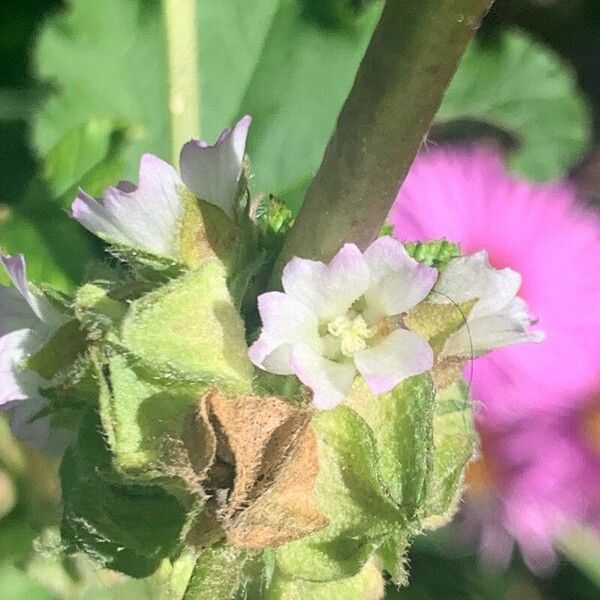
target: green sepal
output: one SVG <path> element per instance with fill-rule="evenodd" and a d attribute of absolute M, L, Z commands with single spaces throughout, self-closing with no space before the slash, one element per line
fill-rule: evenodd
<path fill-rule="evenodd" d="M 197 394 L 189 391 L 166 390 L 141 378 L 130 364 L 131 360 L 121 354 L 97 359 L 96 370 L 100 389 L 99 400 L 100 415 L 107 442 L 113 454 L 113 466 L 126 477 L 141 481 L 145 480 L 150 481 L 166 477 L 168 446 L 169 440 L 180 439 L 183 422 L 190 408 L 197 400 Z"/>
<path fill-rule="evenodd" d="M 466 466 L 473 456 L 476 445 L 476 435 L 472 419 L 472 404 L 469 398 L 466 383 L 462 380 L 438 392 L 436 413 L 434 419 L 434 435 L 435 451 L 433 459 L 433 468 L 425 508 L 427 515 L 425 526 L 429 528 L 436 528 L 448 522 L 455 512 L 462 489 L 463 474 Z"/>
<path fill-rule="evenodd" d="M 407 535 L 397 534 L 389 537 L 381 546 L 378 550 L 377 555 L 382 564 L 383 568 L 389 575 L 393 583 L 399 586 L 403 586 L 408 584 L 408 557 L 409 539 Z"/>
<path fill-rule="evenodd" d="M 442 239 L 433 241 L 404 243 L 406 251 L 411 257 L 418 261 L 439 269 L 443 269 L 451 260 L 460 256 L 461 252 L 459 244 Z"/>
<path fill-rule="evenodd" d="M 420 518 L 432 467 L 434 446 L 433 435 L 433 423 L 435 404 L 435 389 L 428 373 L 405 379 L 389 393 L 376 397 L 372 394 L 362 378 L 357 379 L 349 399 L 349 404 L 366 422 L 372 430 L 376 445 L 380 473 L 389 495 L 397 505 L 401 506 L 407 521 L 413 521 Z"/>
<path fill-rule="evenodd" d="M 84 551 L 106 567 L 123 572 L 134 577 L 144 577 L 155 571 L 163 558 L 173 555 L 179 545 L 179 538 L 185 517 L 184 509 L 177 500 L 158 486 L 127 485 L 111 467 L 111 457 L 102 437 L 98 417 L 92 410 L 85 415 L 80 428 L 77 443 L 66 451 L 60 469 L 63 511 L 61 530 L 62 538 L 68 552 Z"/>
<path fill-rule="evenodd" d="M 384 590 L 384 581 L 380 569 L 372 562 L 368 562 L 360 572 L 350 577 L 328 582 L 315 582 L 290 578 L 280 572 L 276 571 L 264 600 L 346 600 L 350 599 L 363 600 L 377 600 L 383 598 Z"/>
<path fill-rule="evenodd" d="M 373 433 L 365 421 L 349 407 L 342 405 L 333 410 L 321 412 L 314 417 L 313 424 L 318 436 L 320 470 L 315 486 L 315 498 L 318 506 L 331 522 L 326 528 L 301 540 L 286 544 L 276 551 L 278 569 L 288 577 L 317 581 L 329 581 L 353 576 L 358 573 L 368 559 L 390 533 L 407 526 L 404 516 L 388 494 L 381 476 Z"/>
<path fill-rule="evenodd" d="M 209 259 L 199 268 L 132 302 L 121 326 L 120 342 L 127 351 L 140 362 L 139 366 L 147 370 L 148 374 L 164 385 L 188 383 L 198 389 L 209 384 L 214 384 L 228 391 L 244 393 L 250 391 L 253 372 L 252 366 L 248 358 L 243 323 L 232 302 L 226 285 L 225 270 L 221 262 L 215 259 Z"/>
<path fill-rule="evenodd" d="M 45 379 L 50 380 L 57 374 L 70 368 L 80 355 L 85 352 L 87 345 L 84 333 L 82 332 L 79 324 L 75 319 L 64 324 L 43 347 L 43 348 L 27 360 L 27 368 L 32 369 Z"/>
<path fill-rule="evenodd" d="M 238 600 L 251 597 L 246 593 L 252 575 L 256 575 L 254 563 L 260 562 L 259 556 L 255 553 L 231 546 L 217 545 L 206 549 L 199 555 L 182 600 L 198 600 L 203 599 L 226 600 Z"/>

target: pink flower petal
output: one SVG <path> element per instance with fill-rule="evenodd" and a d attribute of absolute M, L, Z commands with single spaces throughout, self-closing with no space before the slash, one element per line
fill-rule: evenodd
<path fill-rule="evenodd" d="M 292 351 L 291 358 L 294 371 L 300 380 L 313 391 L 313 402 L 316 407 L 323 410 L 333 408 L 342 402 L 350 391 L 356 372 L 354 365 L 350 362 L 338 363 L 327 359 L 305 344 L 296 344 Z"/>
<path fill-rule="evenodd" d="M 425 340 L 413 332 L 403 329 L 399 329 L 394 331 L 375 346 L 355 355 L 354 361 L 358 370 L 364 377 L 372 392 L 376 394 L 387 393 L 403 380 L 411 376 L 425 372 L 433 367 L 433 351 Z"/>
<path fill-rule="evenodd" d="M 354 244 L 345 244 L 328 265 L 320 262 L 294 257 L 284 268 L 282 276 L 282 282 L 285 292 L 307 306 L 323 320 L 328 320 L 344 314 L 356 300 L 362 296 L 368 288 L 370 283 L 370 274 L 368 266 L 362 253 Z"/>
<path fill-rule="evenodd" d="M 180 166 L 182 179 L 185 185 L 199 198 L 222 208 L 229 215 L 233 217 L 243 165 L 247 137 L 251 121 L 251 116 L 245 116 L 231 129 L 224 130 L 215 145 L 210 146 L 204 140 L 191 140 L 183 146 L 180 157 Z"/>

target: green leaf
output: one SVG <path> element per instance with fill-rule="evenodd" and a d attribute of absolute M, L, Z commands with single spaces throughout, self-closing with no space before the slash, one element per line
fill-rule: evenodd
<path fill-rule="evenodd" d="M 146 576 L 155 570 L 163 558 L 172 555 L 179 543 L 179 536 L 185 517 L 184 509 L 176 499 L 157 486 L 125 485 L 111 466 L 111 458 L 100 432 L 100 424 L 94 412 L 88 412 L 82 423 L 77 444 L 66 451 L 60 470 L 62 488 L 63 516 L 61 534 L 70 551 L 84 551 L 105 566 L 136 577 Z"/>
<path fill-rule="evenodd" d="M 367 560 L 388 535 L 406 524 L 402 513 L 387 494 L 380 475 L 373 432 L 358 414 L 346 406 L 340 406 L 334 410 L 321 412 L 314 419 L 313 423 L 319 439 L 319 460 L 320 470 L 315 486 L 315 496 L 317 505 L 331 522 L 328 527 L 299 541 L 290 543 L 278 549 L 276 556 L 278 568 L 288 577 L 319 581 L 326 581 L 353 576 L 360 570 Z"/>
<path fill-rule="evenodd" d="M 226 286 L 224 266 L 218 260 L 212 259 L 205 262 L 200 268 L 185 275 L 131 303 L 129 310 L 122 323 L 121 340 L 124 347 L 141 360 L 155 378 L 164 384 L 188 383 L 200 386 L 214 383 L 236 392 L 246 392 L 250 390 L 253 370 L 247 354 L 243 323 L 233 305 Z"/>
<path fill-rule="evenodd" d="M 351 577 L 329 582 L 312 582 L 290 578 L 277 571 L 267 592 L 265 600 L 345 600 L 349 599 L 360 600 L 377 600 L 383 598 L 384 588 L 384 581 L 380 569 L 369 561 L 360 572 Z"/>
<path fill-rule="evenodd" d="M 434 435 L 435 451 L 433 459 L 433 468 L 426 501 L 427 527 L 439 527 L 453 516 L 461 493 L 464 468 L 473 455 L 475 447 L 475 433 L 472 420 L 472 407 L 465 382 L 460 382 L 450 386 L 438 393 L 436 411 L 434 419 Z"/>
<path fill-rule="evenodd" d="M 124 130 L 108 119 L 94 119 L 74 129 L 68 130 L 46 154 L 41 166 L 42 174 L 33 181 L 21 202 L 3 210 L 0 216 L 0 248 L 5 252 L 13 254 L 21 253 L 26 254 L 29 278 L 34 281 L 44 281 L 62 289 L 69 289 L 83 278 L 88 262 L 100 255 L 100 246 L 84 228 L 68 216 L 64 210 L 69 206 L 79 184 L 94 194 L 98 194 L 109 184 L 120 178 L 121 164 L 120 155 L 126 135 Z"/>
<path fill-rule="evenodd" d="M 254 119 L 248 148 L 256 175 L 256 189 L 274 192 L 287 200 L 290 189 L 297 206 L 320 160 L 342 104 L 350 88 L 381 8 L 380 2 L 368 7 L 354 27 L 341 33 L 329 31 L 306 17 L 302 4 L 296 0 L 268 0 L 216 2 L 212 0 L 198 0 L 198 25 L 201 121 L 203 138 L 213 141 L 223 127 L 230 126 L 240 114 L 249 113 Z M 127 125 L 134 134 L 125 157 L 125 167 L 121 177 L 136 180 L 139 156 L 144 152 L 152 152 L 164 158 L 169 156 L 168 96 L 164 34 L 158 2 L 141 0 L 107 0 L 101 4 L 92 0 L 75 0 L 71 10 L 50 20 L 40 36 L 35 53 L 38 76 L 55 84 L 59 92 L 45 104 L 35 119 L 34 138 L 39 152 L 43 155 L 68 131 L 93 119 L 109 117 Z"/>
<path fill-rule="evenodd" d="M 424 374 L 404 380 L 389 393 L 376 397 L 371 393 L 363 380 L 358 378 L 349 400 L 350 406 L 359 413 L 372 430 L 375 439 L 381 476 L 390 496 L 404 510 L 407 520 L 411 521 L 420 515 L 427 488 L 429 475 L 432 468 L 433 452 L 433 420 L 435 404 L 435 391 L 429 375 Z"/>
<path fill-rule="evenodd" d="M 517 31 L 502 34 L 492 45 L 475 41 L 466 53 L 444 100 L 437 117 L 439 122 L 467 119 L 478 121 L 505 131 L 517 141 L 517 147 L 509 161 L 511 167 L 519 174 L 535 180 L 559 179 L 581 156 L 589 141 L 590 127 L 588 111 L 583 97 L 577 88 L 574 74 L 554 53 Z"/>

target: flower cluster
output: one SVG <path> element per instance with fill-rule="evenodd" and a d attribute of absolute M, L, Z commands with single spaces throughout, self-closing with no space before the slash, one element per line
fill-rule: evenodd
<path fill-rule="evenodd" d="M 491 266 L 486 251 L 465 252 L 446 239 L 407 245 L 389 235 L 377 238 L 366 250 L 346 243 L 328 263 L 295 257 L 284 267 L 280 291 L 266 291 L 276 255 L 291 224 L 290 212 L 273 196 L 250 197 L 245 145 L 251 118 L 245 116 L 212 145 L 194 139 L 181 151 L 180 172 L 153 155 L 142 157 L 138 185 L 123 181 L 97 199 L 80 190 L 70 215 L 103 240 L 119 263 L 107 263 L 69 296 L 27 283 L 23 257 L 1 257 L 15 289 L 0 287 L 0 405 L 10 410 L 18 433 L 37 443 L 56 438 L 56 426 L 70 424 L 70 445 L 62 457 L 63 545 L 70 551 L 85 551 L 112 568 L 140 577 L 154 572 L 165 559 L 198 554 L 230 561 L 241 586 L 254 576 L 278 589 L 309 585 L 322 595 L 339 585 L 340 594 L 353 597 L 354 585 L 382 590 L 382 569 L 398 583 L 405 578 L 403 557 L 409 536 L 447 521 L 455 511 L 464 469 L 474 448 L 469 391 L 461 382 L 464 363 L 495 349 L 543 340 L 521 296 L 521 275 L 510 269 Z"/>
<path fill-rule="evenodd" d="M 529 332 L 530 320 L 523 300 L 516 296 L 520 286 L 520 276 L 510 269 L 496 270 L 489 265 L 486 252 L 452 260 L 440 274 L 437 269 L 418 262 L 409 256 L 403 244 L 389 237 L 380 237 L 363 253 L 353 244 L 346 244 L 328 264 L 294 257 L 284 270 L 282 280 L 284 292 L 269 292 L 259 297 L 259 309 L 263 322 L 262 334 L 250 350 L 251 359 L 257 366 L 277 374 L 294 374 L 314 392 L 314 404 L 321 409 L 333 408 L 347 397 L 357 373 L 362 374 L 374 395 L 388 392 L 405 379 L 432 369 L 434 365 L 434 353 L 428 342 L 404 324 L 403 317 L 427 298 L 433 304 L 459 305 L 473 302 L 460 326 L 450 334 L 440 353 L 440 358 L 470 359 L 497 348 L 520 343 L 543 341 L 542 332 Z"/>
<path fill-rule="evenodd" d="M 475 423 L 482 439 L 481 458 L 469 469 L 469 488 L 463 513 L 465 530 L 479 530 L 481 554 L 487 563 L 502 567 L 509 560 L 514 540 L 519 544 L 529 565 L 537 571 L 546 571 L 556 563 L 552 543 L 575 522 L 590 525 L 600 532 L 600 460 L 598 427 L 600 374 L 600 222 L 597 216 L 583 206 L 572 186 L 565 184 L 533 185 L 513 178 L 506 172 L 500 152 L 485 147 L 433 148 L 418 157 L 398 196 L 390 216 L 397 238 L 406 241 L 445 236 L 460 243 L 464 252 L 488 251 L 493 266 L 514 268 L 523 276 L 518 293 L 527 301 L 547 335 L 544 344 L 506 348 L 482 358 L 473 366 L 472 385 L 475 400 L 480 403 Z"/>

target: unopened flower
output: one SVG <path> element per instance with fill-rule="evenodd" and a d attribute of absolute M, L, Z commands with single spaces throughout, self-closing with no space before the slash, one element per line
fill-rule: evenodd
<path fill-rule="evenodd" d="M 91 232 L 108 242 L 118 243 L 163 256 L 177 259 L 182 223 L 186 209 L 185 194 L 186 187 L 196 197 L 220 208 L 229 216 L 233 217 L 242 175 L 246 140 L 251 120 L 247 115 L 231 129 L 226 129 L 212 147 L 202 140 L 193 140 L 184 145 L 180 156 L 181 178 L 173 167 L 154 155 L 148 154 L 141 157 L 138 185 L 126 181 L 107 189 L 101 199 L 95 199 L 81 189 L 71 208 L 71 215 Z"/>
<path fill-rule="evenodd" d="M 38 390 L 44 379 L 31 370 L 27 369 L 25 363 L 28 357 L 39 351 L 44 345 L 66 321 L 65 317 L 40 293 L 31 287 L 27 280 L 24 256 L 7 256 L 0 253 L 0 260 L 15 287 L 0 286 L 0 410 L 9 410 L 11 415 L 11 426 L 16 435 L 38 445 L 44 445 L 47 434 L 47 423 L 42 420 L 29 421 L 42 407 L 44 402 Z"/>
<path fill-rule="evenodd" d="M 448 338 L 441 353 L 442 357 L 454 356 L 464 358 L 479 356 L 497 348 L 528 342 L 541 342 L 545 336 L 541 331 L 527 331 L 532 322 L 525 303 L 517 294 L 521 285 L 521 276 L 507 267 L 501 270 L 491 268 L 486 250 L 473 255 L 453 259 L 442 272 L 432 295 L 432 302 L 461 304 L 475 299 L 475 303 L 468 313 L 465 324 Z"/>
<path fill-rule="evenodd" d="M 600 224 L 597 215 L 579 205 L 574 189 L 566 184 L 534 185 L 514 179 L 506 172 L 500 153 L 487 148 L 460 148 L 431 150 L 419 156 L 401 190 L 390 216 L 397 238 L 408 241 L 444 237 L 460 243 L 465 254 L 487 249 L 492 266 L 513 268 L 523 276 L 518 292 L 535 314 L 547 337 L 543 344 L 506 347 L 476 360 L 472 374 L 473 397 L 480 402 L 476 423 L 483 442 L 481 459 L 471 468 L 462 524 L 478 524 L 481 555 L 486 562 L 500 566 L 508 562 L 515 539 L 529 565 L 537 571 L 547 571 L 556 562 L 552 543 L 570 521 L 584 522 L 600 532 L 600 429 L 592 426 L 600 422 L 596 391 L 600 388 Z"/>
<path fill-rule="evenodd" d="M 405 378 L 429 370 L 433 364 L 433 353 L 426 341 L 416 334 L 403 328 L 400 316 L 425 298 L 431 290 L 437 278 L 437 271 L 410 258 L 402 244 L 388 237 L 377 239 L 363 254 L 354 244 L 346 244 L 328 264 L 299 258 L 292 259 L 284 269 L 282 279 L 284 292 L 270 292 L 258 297 L 259 309 L 263 324 L 262 333 L 250 350 L 251 360 L 258 366 L 270 372 L 280 374 L 296 374 L 301 381 L 313 390 L 315 406 L 323 409 L 332 408 L 344 400 L 358 372 L 362 375 L 373 392 L 379 394 L 389 391 Z"/>

